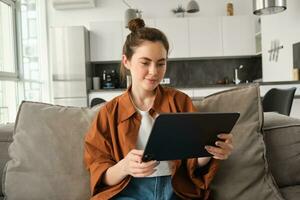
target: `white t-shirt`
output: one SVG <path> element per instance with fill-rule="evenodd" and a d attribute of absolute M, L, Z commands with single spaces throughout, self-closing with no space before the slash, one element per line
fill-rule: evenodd
<path fill-rule="evenodd" d="M 142 118 L 141 120 L 141 124 L 138 135 L 137 145 L 137 149 L 139 149 L 144 150 L 151 131 L 152 127 L 154 123 L 154 120 L 148 111 L 143 111 L 136 108 L 139 113 L 140 113 Z M 156 167 L 157 171 L 156 171 L 152 174 L 147 177 L 165 176 L 170 175 L 171 175 L 171 162 L 165 161 L 160 161 L 160 164 Z"/>

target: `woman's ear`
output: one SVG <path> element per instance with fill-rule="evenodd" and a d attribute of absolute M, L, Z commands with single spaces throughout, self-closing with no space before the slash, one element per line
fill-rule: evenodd
<path fill-rule="evenodd" d="M 126 69 L 130 70 L 130 62 L 127 58 L 126 55 L 122 55 L 122 62 Z"/>

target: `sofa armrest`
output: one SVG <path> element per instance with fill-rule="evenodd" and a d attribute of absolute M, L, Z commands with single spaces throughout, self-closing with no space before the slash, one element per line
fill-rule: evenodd
<path fill-rule="evenodd" d="M 0 187 L 0 200 L 3 195 L 2 191 L 3 171 L 4 168 L 6 163 L 9 159 L 8 152 L 8 147 L 12 141 L 13 140 L 12 137 L 13 133 L 14 125 L 13 123 L 10 124 L 0 125 L 0 182 L 1 180 Z"/>
<path fill-rule="evenodd" d="M 280 188 L 296 185 L 300 183 L 300 157 L 299 159 L 300 151 L 300 119 L 290 117 L 276 113 L 264 113 L 264 123 L 263 130 L 265 145 L 266 143 L 267 158 L 271 172 L 279 187 Z"/>

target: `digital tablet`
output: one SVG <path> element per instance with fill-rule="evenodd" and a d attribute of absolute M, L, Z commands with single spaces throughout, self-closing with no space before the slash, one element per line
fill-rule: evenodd
<path fill-rule="evenodd" d="M 146 145 L 142 159 L 143 163 L 150 160 L 164 161 L 169 160 L 178 160 L 190 158 L 203 157 L 212 156 L 204 149 L 205 145 L 211 145 L 215 146 L 215 142 L 217 139 L 217 135 L 221 133 L 230 133 L 239 117 L 240 113 L 202 113 L 197 112 L 195 113 L 171 113 L 161 114 L 156 118 Z"/>

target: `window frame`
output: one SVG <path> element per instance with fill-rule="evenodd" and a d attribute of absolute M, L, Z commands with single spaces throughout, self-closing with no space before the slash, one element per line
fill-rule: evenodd
<path fill-rule="evenodd" d="M 14 66 L 15 72 L 10 72 L 0 71 L 0 81 L 18 81 L 19 79 L 19 65 L 18 50 L 17 46 L 18 44 L 17 39 L 18 41 L 17 30 L 18 32 L 17 25 L 16 6 L 16 2 L 13 0 L 0 0 L 2 3 L 6 4 L 11 7 L 12 13 L 12 36 L 13 40 L 14 58 L 15 62 Z"/>

